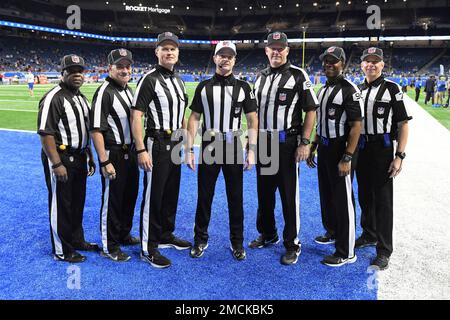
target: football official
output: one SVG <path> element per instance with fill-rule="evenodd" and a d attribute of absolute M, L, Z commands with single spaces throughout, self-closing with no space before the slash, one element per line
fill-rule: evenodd
<path fill-rule="evenodd" d="M 138 84 L 132 105 L 132 132 L 135 143 L 139 166 L 145 171 L 143 197 L 141 209 L 141 243 L 142 247 L 141 258 L 156 268 L 165 268 L 171 266 L 171 261 L 160 253 L 158 248 L 172 247 L 181 250 L 190 249 L 191 243 L 174 235 L 176 214 L 179 194 L 181 171 L 181 164 L 172 159 L 172 150 L 178 145 L 179 141 L 176 137 L 184 125 L 184 114 L 188 101 L 184 83 L 174 70 L 174 66 L 178 62 L 179 50 L 179 41 L 177 36 L 170 32 L 165 32 L 158 35 L 157 47 L 155 53 L 158 59 L 158 64 L 149 72 L 142 77 Z M 142 117 L 146 115 L 145 137 L 143 141 Z"/>
<path fill-rule="evenodd" d="M 195 170 L 194 153 L 192 146 L 203 114 L 202 145 L 200 154 L 201 160 L 198 171 L 198 196 L 195 223 L 195 234 L 194 245 L 189 254 L 195 258 L 201 257 L 208 245 L 208 227 L 211 215 L 211 209 L 216 182 L 221 169 L 225 179 L 228 202 L 231 250 L 234 258 L 238 260 L 244 260 L 246 255 L 243 245 L 243 224 L 244 220 L 243 199 L 243 175 L 242 146 L 240 136 L 242 135 L 241 124 L 242 113 L 246 115 L 249 133 L 249 145 L 246 158 L 245 169 L 251 169 L 255 162 L 256 140 L 258 122 L 256 112 L 256 102 L 250 86 L 247 82 L 235 78 L 232 72 L 236 59 L 236 47 L 231 41 L 221 41 L 216 46 L 214 56 L 216 67 L 215 75 L 211 79 L 201 82 L 197 87 L 191 106 L 192 111 L 188 123 L 188 139 L 186 157 L 186 163 L 190 169 Z"/>
<path fill-rule="evenodd" d="M 286 251 L 281 258 L 281 263 L 287 265 L 296 264 L 301 250 L 298 237 L 300 225 L 299 176 L 299 162 L 307 159 L 309 152 L 310 137 L 314 125 L 316 110 L 318 102 L 308 75 L 304 70 L 292 65 L 288 60 L 289 49 L 287 35 L 279 31 L 268 35 L 265 52 L 270 64 L 268 68 L 262 70 L 255 83 L 255 94 L 258 106 L 259 125 L 257 169 L 258 210 L 256 223 L 259 236 L 249 244 L 249 248 L 260 248 L 279 242 L 274 214 L 276 189 L 279 190 L 282 202 L 284 222 L 283 240 Z M 271 158 L 270 165 L 261 160 L 264 152 Z M 273 172 L 268 167 L 274 163 L 279 163 L 278 169 Z M 304 112 L 304 122 L 301 120 Z"/>
<path fill-rule="evenodd" d="M 42 145 L 41 155 L 48 192 L 50 229 L 51 233 L 52 249 L 55 260 L 76 263 L 85 261 L 86 257 L 80 254 L 75 250 L 86 251 L 97 251 L 99 246 L 85 241 L 82 223 L 86 192 L 86 177 L 95 174 L 95 165 L 89 145 L 89 108 L 87 99 L 79 90 L 84 81 L 83 73 L 85 66 L 84 59 L 76 55 L 68 55 L 63 57 L 61 62 L 62 80 L 58 85 L 45 94 L 39 103 L 39 109 L 37 125 Z M 89 171 L 86 164 L 89 159 Z"/>
<path fill-rule="evenodd" d="M 392 237 L 393 229 L 393 178 L 400 173 L 405 155 L 405 149 L 408 137 L 408 122 L 411 118 L 407 113 L 403 99 L 402 87 L 383 77 L 382 72 L 384 67 L 383 52 L 380 48 L 371 47 L 365 50 L 361 58 L 361 68 L 365 75 L 365 82 L 360 85 L 365 111 L 359 146 L 359 152 L 356 173 L 358 184 L 358 196 L 361 209 L 361 224 L 363 231 L 362 235 L 356 240 L 356 249 L 368 246 L 376 246 L 377 252 L 376 258 L 371 261 L 371 265 L 383 270 L 387 268 L 393 249 Z M 394 139 L 398 141 L 394 155 Z"/>
<path fill-rule="evenodd" d="M 130 126 L 130 109 L 133 97 L 131 89 L 127 85 L 131 77 L 132 53 L 125 49 L 115 49 L 110 52 L 107 58 L 109 66 L 109 75 L 95 93 L 92 103 L 90 129 L 92 138 L 98 155 L 101 170 L 102 192 L 102 202 L 100 211 L 101 219 L 100 228 L 103 248 L 102 255 L 114 261 L 128 261 L 131 257 L 120 249 L 120 245 L 132 245 L 140 243 L 139 239 L 132 237 L 130 234 L 139 185 L 139 171 L 135 152 L 132 147 L 132 140 Z"/>
<path fill-rule="evenodd" d="M 357 148 L 363 114 L 363 108 L 360 91 L 353 83 L 344 78 L 343 71 L 345 60 L 345 53 L 342 48 L 333 46 L 327 49 L 320 56 L 327 79 L 326 84 L 318 91 L 319 107 L 317 113 L 317 126 L 316 135 L 307 164 L 311 167 L 315 167 L 313 154 L 318 144 L 318 175 L 322 221 L 326 234 L 315 239 L 316 243 L 323 244 L 335 243 L 335 253 L 324 258 L 322 263 L 332 267 L 336 267 L 355 262 L 357 258 L 354 252 L 355 238 L 355 211 L 352 181 L 354 161 L 353 157 Z"/>

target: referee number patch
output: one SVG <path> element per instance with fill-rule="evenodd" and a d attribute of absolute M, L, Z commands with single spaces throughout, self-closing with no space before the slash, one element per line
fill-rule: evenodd
<path fill-rule="evenodd" d="M 359 101 L 361 98 L 361 94 L 360 92 L 356 92 L 351 96 L 353 97 L 353 101 Z"/>
<path fill-rule="evenodd" d="M 312 88 L 312 84 L 310 80 L 309 82 L 308 80 L 304 82 L 303 85 L 303 90 L 306 90 Z"/>

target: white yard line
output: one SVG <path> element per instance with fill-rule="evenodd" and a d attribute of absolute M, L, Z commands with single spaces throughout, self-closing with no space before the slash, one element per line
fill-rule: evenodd
<path fill-rule="evenodd" d="M 0 128 L 0 131 L 6 131 L 17 132 L 32 133 L 36 133 L 36 131 L 26 130 L 12 129 L 4 128 Z"/>
<path fill-rule="evenodd" d="M 15 109 L 11 109 L 1 108 L 0 106 L 0 111 L 11 111 L 26 112 L 31 112 L 36 113 L 40 110 L 29 110 Z"/>
<path fill-rule="evenodd" d="M 394 200 L 394 250 L 388 271 L 379 272 L 378 285 L 378 299 L 450 299 L 450 147 L 450 132 L 411 99 L 405 95 L 405 102 L 414 117 L 409 123 L 410 133 L 402 173 L 395 179 L 394 186 L 395 193 Z"/>

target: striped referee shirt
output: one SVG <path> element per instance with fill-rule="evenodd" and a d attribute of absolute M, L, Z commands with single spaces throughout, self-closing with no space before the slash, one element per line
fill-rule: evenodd
<path fill-rule="evenodd" d="M 376 135 L 378 134 L 395 133 L 397 124 L 399 122 L 412 119 L 408 115 L 403 99 L 403 95 L 401 87 L 395 83 L 380 76 L 379 78 L 369 84 L 366 79 L 360 86 L 364 109 L 365 118 L 363 121 L 362 134 Z"/>
<path fill-rule="evenodd" d="M 131 144 L 132 141 L 130 129 L 130 109 L 133 97 L 131 89 L 127 86 L 123 87 L 117 83 L 114 79 L 107 77 L 104 83 L 95 92 L 90 113 L 90 117 L 91 121 L 90 126 L 90 131 L 97 130 L 102 131 L 106 145 Z"/>
<path fill-rule="evenodd" d="M 146 130 L 176 130 L 182 127 L 184 112 L 188 102 L 188 98 L 184 83 L 177 74 L 159 65 L 157 66 L 141 78 L 137 87 L 132 104 L 132 108 L 144 112 L 146 116 Z"/>
<path fill-rule="evenodd" d="M 259 119 L 259 128 L 263 130 L 271 131 L 275 130 L 300 129 L 302 125 L 302 111 L 306 112 L 317 109 L 318 101 L 309 77 L 303 69 L 293 66 L 289 62 L 278 68 L 273 68 L 269 67 L 263 70 L 258 77 L 255 83 L 255 95 L 257 100 Z"/>
<path fill-rule="evenodd" d="M 89 123 L 89 104 L 85 96 L 78 90 L 74 93 L 64 82 L 60 82 L 60 84 L 52 89 L 43 96 L 39 103 L 38 124 L 38 129 L 37 133 L 40 135 L 51 135 L 55 137 L 55 141 L 57 145 L 64 145 L 70 148 L 77 149 L 85 149 L 89 144 L 89 137 L 88 133 Z"/>
<path fill-rule="evenodd" d="M 334 81 L 328 80 L 324 86 L 320 88 L 318 93 L 319 107 L 317 111 L 317 134 L 322 137 L 331 139 L 346 136 L 349 132 L 350 128 L 347 122 L 358 121 L 362 121 L 364 114 L 364 110 L 360 91 L 357 86 L 340 75 Z"/>
<path fill-rule="evenodd" d="M 217 132 L 223 132 L 236 131 L 241 129 L 241 120 L 242 110 L 245 114 L 257 111 L 256 101 L 250 86 L 246 81 L 236 79 L 232 74 L 226 77 L 216 74 L 212 78 L 201 82 L 197 87 L 195 93 L 190 109 L 204 115 L 203 126 L 203 130 L 213 130 Z"/>

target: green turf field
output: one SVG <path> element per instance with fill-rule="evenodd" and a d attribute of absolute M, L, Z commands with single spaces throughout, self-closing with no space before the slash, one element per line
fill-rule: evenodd
<path fill-rule="evenodd" d="M 431 101 L 426 105 L 424 104 L 424 100 L 426 95 L 423 91 L 420 93 L 419 102 L 418 100 L 419 105 L 423 108 L 435 118 L 443 125 L 449 130 L 450 130 L 450 108 L 442 108 L 444 107 L 437 108 L 433 108 L 431 105 Z M 413 88 L 408 88 L 407 95 L 414 100 L 415 98 L 415 89 Z M 446 96 L 444 100 L 444 102 L 446 102 L 447 96 Z"/>
<path fill-rule="evenodd" d="M 36 85 L 34 91 L 35 97 L 29 96 L 27 85 L 4 85 L 0 87 L 0 128 L 27 130 L 36 131 L 36 120 L 38 109 L 38 105 L 40 98 L 55 85 Z M 424 93 L 422 93 L 418 103 L 450 131 L 450 108 L 432 108 L 430 104 L 427 106 L 424 105 Z M 96 89 L 101 84 L 86 84 L 82 86 L 82 91 L 91 102 Z M 187 90 L 190 102 L 194 94 L 197 83 L 186 83 Z M 414 99 L 415 93 L 413 89 L 409 89 L 407 94 Z M 242 123 L 245 130 L 246 128 L 245 116 Z M 187 109 L 185 116 L 188 117 L 191 109 Z M 135 84 L 131 84 L 131 88 L 135 89 Z"/>
<path fill-rule="evenodd" d="M 0 87 L 0 128 L 27 130 L 35 131 L 37 124 L 37 116 L 39 100 L 47 92 L 56 85 L 34 85 L 34 97 L 30 96 L 27 85 L 5 85 Z M 90 102 L 96 90 L 101 84 L 84 84 L 81 89 Z M 189 98 L 192 99 L 197 83 L 186 83 L 186 86 Z M 185 117 L 188 117 L 190 113 L 190 109 L 187 109 Z M 129 85 L 135 90 L 136 84 Z"/>

